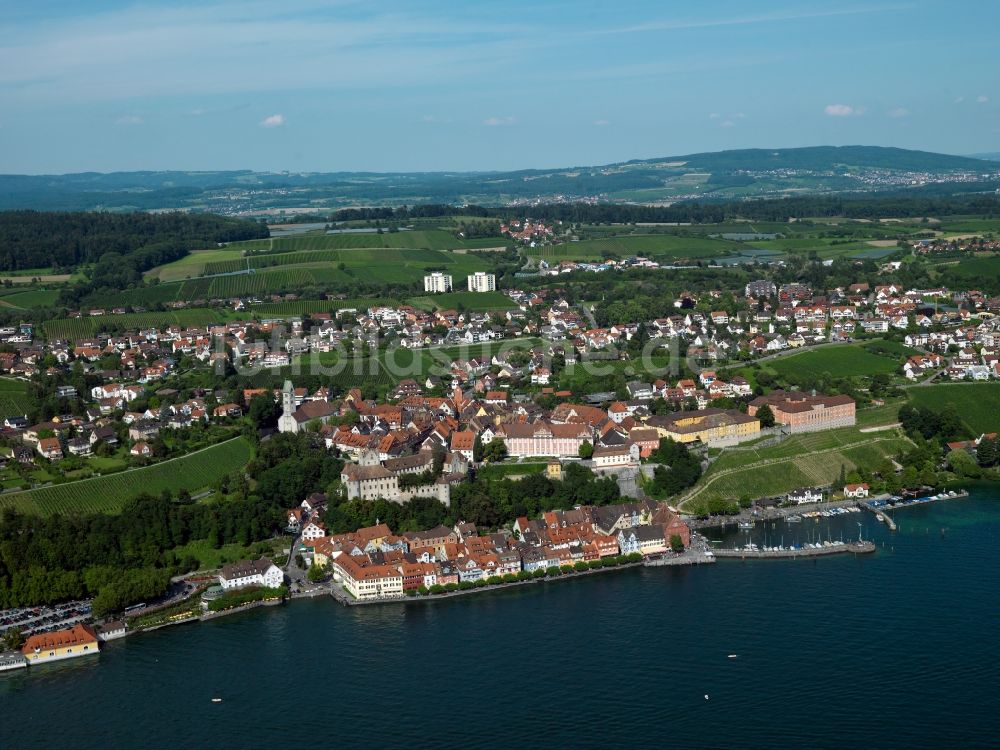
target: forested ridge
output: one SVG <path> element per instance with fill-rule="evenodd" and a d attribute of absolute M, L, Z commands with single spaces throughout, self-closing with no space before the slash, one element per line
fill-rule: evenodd
<path fill-rule="evenodd" d="M 670 206 L 654 206 L 612 203 L 545 203 L 529 207 L 503 207 L 466 206 L 461 209 L 461 214 L 485 218 L 514 219 L 528 215 L 533 218 L 583 223 L 718 223 L 732 220 L 785 221 L 795 218 L 814 217 L 838 217 L 864 219 L 917 217 L 962 214 L 989 216 L 1000 214 L 1000 198 L 994 195 L 932 196 L 905 196 L 856 198 L 835 196 L 807 196 L 777 199 L 711 203 L 707 202 L 677 203 Z M 456 213 L 455 207 L 442 204 L 428 204 L 409 207 L 377 207 L 341 209 L 327 216 L 300 216 L 299 220 L 304 221 L 328 218 L 333 221 L 401 221 L 406 219 L 445 216 Z"/>
<path fill-rule="evenodd" d="M 207 540 L 212 547 L 235 543 L 244 545 L 270 538 L 285 525 L 285 508 L 296 506 L 308 494 L 326 489 L 338 478 L 343 462 L 314 449 L 307 435 L 277 435 L 261 444 L 246 473 L 224 479 L 215 500 L 197 503 L 180 502 L 169 496 L 138 496 L 118 515 L 59 515 L 43 518 L 6 509 L 0 517 L 0 608 L 45 603 L 95 596 L 95 614 L 120 610 L 131 603 L 156 597 L 166 591 L 170 575 L 194 569 L 196 560 L 175 555 L 175 549 L 195 540 Z M 252 490 L 248 478 L 257 480 Z"/>
<path fill-rule="evenodd" d="M 203 248 L 215 243 L 268 237 L 268 229 L 260 223 L 206 214 L 193 214 L 177 212 L 161 213 L 43 212 L 22 210 L 0 212 L 0 271 L 16 271 L 24 269 L 49 268 L 70 270 L 82 264 L 96 263 L 107 254 L 119 255 L 131 268 L 140 273 L 155 266 L 181 258 L 193 249 Z"/>

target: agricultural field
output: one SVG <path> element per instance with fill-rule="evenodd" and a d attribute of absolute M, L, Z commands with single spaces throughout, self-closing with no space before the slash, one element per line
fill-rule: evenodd
<path fill-rule="evenodd" d="M 193 494 L 209 487 L 222 476 L 244 467 L 251 457 L 250 445 L 242 438 L 237 438 L 188 455 L 148 467 L 75 482 L 0 495 L 0 509 L 11 507 L 26 513 L 44 516 L 55 514 L 90 513 L 119 513 L 129 500 L 142 493 L 157 495 L 165 489 L 176 492 L 184 488 Z"/>
<path fill-rule="evenodd" d="M 880 373 L 891 374 L 900 372 L 900 358 L 872 353 L 863 344 L 845 344 L 806 349 L 762 363 L 762 367 L 793 383 L 815 380 L 827 373 L 833 377 L 854 377 L 872 375 Z"/>
<path fill-rule="evenodd" d="M 993 432 L 1000 432 L 1000 383 L 943 383 L 926 386 L 915 386 L 907 389 L 909 400 L 912 405 L 939 410 L 948 406 L 954 407 L 959 415 L 974 433 Z"/>
<path fill-rule="evenodd" d="M 682 505 L 687 512 L 701 512 L 710 499 L 738 499 L 742 497 L 754 498 L 779 495 L 801 487 L 827 485 L 836 481 L 843 466 L 846 473 L 858 468 L 873 470 L 884 459 L 905 450 L 910 442 L 895 430 L 867 434 L 861 433 L 854 427 L 789 437 L 776 446 L 742 449 L 736 448 L 726 449 L 694 488 L 685 495 Z"/>
<path fill-rule="evenodd" d="M 376 233 L 314 234 L 298 236 L 236 242 L 227 246 L 228 251 L 255 253 L 268 252 L 277 253 L 339 249 L 374 248 L 393 248 L 441 250 L 468 250 L 484 248 L 502 247 L 510 244 L 510 240 L 502 237 L 489 237 L 466 240 L 457 238 L 450 232 L 438 229 Z"/>
<path fill-rule="evenodd" d="M 456 309 L 460 308 L 471 311 L 502 310 L 516 307 L 515 303 L 506 295 L 500 292 L 470 292 L 466 291 L 438 294 L 411 298 L 408 302 L 414 306 L 429 310 L 434 309 Z"/>
<path fill-rule="evenodd" d="M 15 416 L 25 415 L 29 406 L 29 401 L 26 390 L 26 382 L 5 378 L 0 378 L 0 419 Z"/>
<path fill-rule="evenodd" d="M 645 235 L 627 235 L 567 243 L 567 244 L 525 249 L 528 255 L 549 260 L 574 259 L 582 260 L 601 259 L 605 253 L 620 257 L 643 255 L 660 261 L 685 258 L 690 259 L 717 257 L 739 253 L 740 243 L 697 236 L 690 237 L 667 234 L 649 234 Z"/>
<path fill-rule="evenodd" d="M 103 330 L 115 329 L 124 330 L 142 328 L 163 328 L 170 325 L 191 326 L 204 326 L 224 321 L 227 316 L 226 311 L 206 308 L 192 308 L 168 312 L 151 312 L 49 320 L 43 324 L 48 339 L 66 339 L 70 341 L 91 337 Z"/>
<path fill-rule="evenodd" d="M 59 291 L 46 289 L 33 289 L 22 291 L 14 291 L 0 295 L 0 306 L 22 309 L 34 309 L 54 306 L 59 296 Z"/>
<path fill-rule="evenodd" d="M 190 256 L 150 272 L 146 278 L 190 278 L 181 282 L 153 287 L 157 301 L 205 299 L 264 294 L 297 290 L 308 285 L 346 285 L 360 280 L 388 285 L 418 283 L 429 270 L 443 270 L 453 275 L 456 286 L 463 284 L 465 277 L 474 272 L 488 269 L 488 263 L 475 255 L 424 248 L 376 247 L 367 248 L 303 250 L 284 253 L 243 257 L 229 250 L 224 258 L 202 263 L 197 268 L 189 263 Z M 170 268 L 178 264 L 183 266 L 181 271 Z M 254 273 L 246 273 L 248 265 Z M 310 238 L 289 238 L 296 241 Z M 193 269 L 201 278 L 194 278 Z"/>

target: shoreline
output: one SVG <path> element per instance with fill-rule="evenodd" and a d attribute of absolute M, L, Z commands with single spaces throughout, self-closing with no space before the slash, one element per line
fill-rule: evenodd
<path fill-rule="evenodd" d="M 678 555 L 668 554 L 616 565 L 579 571 L 570 568 L 556 575 L 506 582 L 501 581 L 480 587 L 431 594 L 360 600 L 353 599 L 339 586 L 329 584 L 320 588 L 292 593 L 281 599 L 258 600 L 217 612 L 208 612 L 126 631 L 120 638 L 152 632 L 174 626 L 217 619 L 263 607 L 279 606 L 291 601 L 328 597 L 344 607 L 367 605 L 434 602 L 491 591 L 496 591 L 529 584 L 536 584 L 640 567 L 678 567 L 716 563 L 719 558 L 748 560 L 763 559 L 798 559 L 846 554 L 870 554 L 876 551 L 874 543 L 869 541 L 840 544 L 829 547 L 779 550 L 715 549 L 699 534 L 699 542 Z M 692 530 L 725 528 L 742 520 L 765 521 L 782 520 L 788 516 L 819 510 L 850 506 L 857 506 L 869 511 L 868 502 L 888 497 L 882 495 L 860 500 L 849 499 L 782 508 L 770 508 L 761 513 L 742 513 L 738 515 L 706 519 L 700 522 L 695 519 L 689 520 Z M 954 496 L 939 497 L 888 507 L 894 509 L 927 505 L 937 500 L 966 498 L 971 494 L 963 488 Z"/>

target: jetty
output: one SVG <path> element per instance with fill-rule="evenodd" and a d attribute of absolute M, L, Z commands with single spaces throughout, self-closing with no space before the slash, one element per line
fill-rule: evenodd
<path fill-rule="evenodd" d="M 719 549 L 713 550 L 716 558 L 762 559 L 792 559 L 840 554 L 864 554 L 875 552 L 875 544 L 870 541 L 844 542 L 836 541 L 798 547 L 759 547 L 755 544 L 739 548 Z"/>
<path fill-rule="evenodd" d="M 923 497 L 907 498 L 892 496 L 885 499 L 872 499 L 859 502 L 862 507 L 873 513 L 879 521 L 885 523 L 890 530 L 897 531 L 897 524 L 889 515 L 887 511 L 909 508 L 924 505 L 942 500 L 958 499 L 968 497 L 969 493 L 965 490 L 958 491 L 949 491 Z"/>

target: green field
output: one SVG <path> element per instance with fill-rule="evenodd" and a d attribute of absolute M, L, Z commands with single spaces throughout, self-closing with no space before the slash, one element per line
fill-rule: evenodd
<path fill-rule="evenodd" d="M 508 296 L 500 292 L 471 292 L 465 291 L 431 295 L 412 298 L 407 301 L 414 306 L 429 310 L 437 308 L 441 310 L 462 308 L 471 311 L 502 310 L 513 308 L 517 306 Z"/>
<path fill-rule="evenodd" d="M 792 382 L 817 379 L 828 373 L 833 377 L 853 377 L 884 373 L 889 374 L 899 372 L 900 363 L 897 358 L 872 353 L 861 344 L 847 344 L 805 349 L 801 351 L 768 361 L 761 366 Z"/>
<path fill-rule="evenodd" d="M 36 289 L 22 291 L 17 291 L 0 295 L 0 306 L 24 309 L 34 309 L 54 306 L 59 296 L 58 290 Z"/>
<path fill-rule="evenodd" d="M 742 497 L 755 498 L 780 495 L 801 487 L 829 485 L 838 479 L 842 465 L 847 473 L 859 467 L 871 471 L 886 457 L 897 454 L 909 444 L 896 430 L 864 434 L 853 428 L 835 430 L 792 436 L 775 446 L 744 449 L 726 449 L 693 489 L 684 496 L 683 507 L 690 512 L 701 512 L 710 499 L 738 499 Z"/>
<path fill-rule="evenodd" d="M 162 328 L 172 325 L 191 326 L 204 326 L 225 321 L 228 311 L 203 308 L 192 308 L 168 312 L 151 312 L 51 320 L 44 323 L 44 330 L 49 339 L 66 339 L 70 341 L 92 337 L 101 330 L 130 330 L 144 328 Z"/>
<path fill-rule="evenodd" d="M 927 386 L 912 387 L 907 390 L 910 402 L 914 405 L 938 410 L 951 405 L 974 433 L 993 432 L 1000 432 L 1000 383 L 988 383 L 944 383 Z"/>
<path fill-rule="evenodd" d="M 650 234 L 646 235 L 627 235 L 567 243 L 562 245 L 548 246 L 526 249 L 527 254 L 549 260 L 572 259 L 600 259 L 606 253 L 621 257 L 641 255 L 656 259 L 705 258 L 739 253 L 740 244 L 731 241 L 701 237 L 689 237 L 667 234 Z"/>
<path fill-rule="evenodd" d="M 458 238 L 450 232 L 438 229 L 423 230 L 376 233 L 327 234 L 323 233 L 233 243 L 226 248 L 231 252 L 235 251 L 252 253 L 271 252 L 283 253 L 288 252 L 362 248 L 402 248 L 440 250 L 471 249 L 501 247 L 511 243 L 507 238 L 491 237 L 466 240 Z"/>
<path fill-rule="evenodd" d="M 0 378 L 0 420 L 12 416 L 21 416 L 26 414 L 30 404 L 26 391 L 27 384 L 22 381 L 5 378 Z"/>
<path fill-rule="evenodd" d="M 189 455 L 152 466 L 85 480 L 20 492 L 0 495 L 0 508 L 13 507 L 23 512 L 45 516 L 57 513 L 118 513 L 129 500 L 142 493 L 157 495 L 166 489 L 176 492 L 184 488 L 193 493 L 207 488 L 224 475 L 242 468 L 250 459 L 250 445 L 242 438 L 236 438 Z"/>
<path fill-rule="evenodd" d="M 465 278 L 475 271 L 488 270 L 489 264 L 476 255 L 429 248 L 389 247 L 305 250 L 243 257 L 236 251 L 209 251 L 204 254 L 194 254 L 149 272 L 146 277 L 175 282 L 153 287 L 151 301 L 214 299 L 297 291 L 309 285 L 341 286 L 361 281 L 386 285 L 418 283 L 429 270 L 443 270 L 453 276 L 456 285 L 464 285 Z M 304 240 L 309 238 L 289 238 L 287 242 Z"/>

